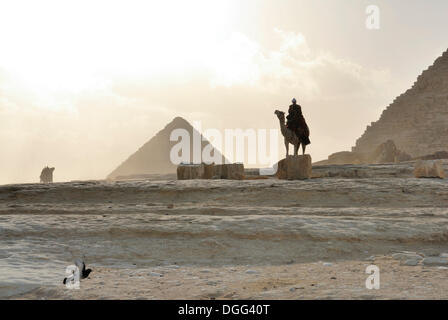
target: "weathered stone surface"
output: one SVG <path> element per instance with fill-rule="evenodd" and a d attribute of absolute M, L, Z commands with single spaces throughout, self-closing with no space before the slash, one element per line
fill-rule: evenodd
<path fill-rule="evenodd" d="M 445 173 L 440 162 L 439 161 L 423 160 L 419 160 L 415 163 L 414 172 L 414 176 L 417 178 L 441 178 L 441 179 L 445 178 Z"/>
<path fill-rule="evenodd" d="M 405 261 L 404 260 L 403 265 L 410 266 L 417 266 L 419 263 L 421 259 L 409 259 Z"/>
<path fill-rule="evenodd" d="M 296 180 L 307 179 L 311 178 L 312 174 L 311 156 L 307 154 L 306 155 L 292 156 L 288 156 L 287 158 L 283 159 L 278 162 L 278 167 L 276 176 L 280 179 Z"/>
<path fill-rule="evenodd" d="M 221 179 L 240 180 L 244 179 L 245 175 L 244 169 L 244 165 L 241 163 L 235 163 L 231 164 L 226 164 L 216 165 L 214 166 L 214 170 L 213 177 L 216 178 Z"/>
<path fill-rule="evenodd" d="M 205 167 L 204 164 L 180 164 L 177 168 L 177 179 L 180 180 L 198 179 L 202 179 L 204 175 L 204 171 Z"/>
<path fill-rule="evenodd" d="M 406 161 L 408 162 L 381 164 L 357 165 L 321 165 L 314 163 L 312 169 L 312 178 L 352 178 L 356 179 L 361 178 L 414 178 L 414 169 L 416 161 Z M 448 171 L 448 160 L 439 160 L 446 174 Z M 403 193 L 414 192 L 414 191 L 403 185 L 402 189 Z"/>
<path fill-rule="evenodd" d="M 221 179 L 222 177 L 223 166 L 222 164 L 220 165 L 215 165 L 213 169 L 213 179 Z"/>
<path fill-rule="evenodd" d="M 418 159 L 425 160 L 431 160 L 444 159 L 448 159 L 448 152 L 446 151 L 439 151 L 432 154 L 423 156 L 418 158 Z"/>
<path fill-rule="evenodd" d="M 347 151 L 339 152 L 330 155 L 327 160 L 320 162 L 323 164 L 371 164 L 396 163 L 399 162 L 407 161 L 411 160 L 411 156 L 408 154 L 398 149 L 395 144 L 393 140 L 387 140 L 368 152 L 351 152 Z"/>
<path fill-rule="evenodd" d="M 222 170 L 222 179 L 240 180 L 244 179 L 244 165 L 241 163 L 235 163 L 233 164 L 224 164 Z"/>
<path fill-rule="evenodd" d="M 329 170 L 327 176 L 330 177 L 351 178 L 368 178 L 369 176 L 367 172 L 365 171 L 354 169 L 340 169 L 338 170 Z"/>
<path fill-rule="evenodd" d="M 259 273 L 255 270 L 246 270 L 246 274 L 256 274 Z"/>
<path fill-rule="evenodd" d="M 392 258 L 396 260 L 398 260 L 402 262 L 405 262 L 409 260 L 415 260 L 419 261 L 423 259 L 423 257 L 413 252 L 399 252 L 401 253 L 396 253 L 392 255 Z"/>
<path fill-rule="evenodd" d="M 219 165 L 211 164 L 203 164 L 182 164 L 178 166 L 177 171 L 177 176 L 178 180 L 199 179 L 222 179 L 241 180 L 245 178 L 244 170 L 244 166 L 242 163 L 226 164 Z"/>
<path fill-rule="evenodd" d="M 447 151 L 448 131 L 445 126 L 448 121 L 447 103 L 448 99 L 448 79 L 446 75 L 448 71 L 448 56 L 447 51 L 419 76 L 413 86 L 394 100 L 383 112 L 378 121 L 371 123 L 366 129 L 363 135 L 356 141 L 356 146 L 351 150 L 358 153 L 368 152 L 388 139 L 392 139 L 398 148 L 414 158 L 433 154 L 440 151 Z"/>
<path fill-rule="evenodd" d="M 444 266 L 448 265 L 448 258 L 438 257 L 428 257 L 424 259 L 423 260 L 423 264 L 429 266 Z"/>
<path fill-rule="evenodd" d="M 387 141 L 381 144 L 373 151 L 368 160 L 369 163 L 391 163 L 411 160 L 411 157 L 407 154 L 401 151 L 396 147 L 395 143 L 391 140 L 387 140 Z"/>
<path fill-rule="evenodd" d="M 448 113 L 447 109 L 448 95 L 448 49 L 426 70 L 419 76 L 413 86 L 394 100 L 382 113 L 379 119 L 369 125 L 350 152 L 340 152 L 330 155 L 328 159 L 318 164 L 343 164 L 376 163 L 363 160 L 364 156 L 370 154 L 377 148 L 388 140 L 392 140 L 401 154 L 397 155 L 395 161 L 408 161 L 410 156 L 413 160 L 419 158 L 440 159 L 448 157 L 448 130 L 445 129 L 448 122 Z M 386 155 L 380 162 L 392 162 L 392 158 Z"/>
<path fill-rule="evenodd" d="M 395 158 L 395 162 L 403 162 L 412 160 L 412 157 L 408 154 L 404 152 L 400 151 L 396 156 Z"/>
<path fill-rule="evenodd" d="M 204 164 L 204 173 L 202 178 L 205 179 L 212 179 L 214 175 L 214 167 L 215 167 L 214 163 L 210 163 L 212 164 Z"/>
<path fill-rule="evenodd" d="M 330 164 L 359 164 L 362 162 L 359 155 L 355 153 L 347 151 L 341 151 L 343 152 L 339 152 L 329 155 L 327 163 Z"/>

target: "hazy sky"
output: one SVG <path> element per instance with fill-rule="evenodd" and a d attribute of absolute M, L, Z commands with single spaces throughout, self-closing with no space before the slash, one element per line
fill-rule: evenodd
<path fill-rule="evenodd" d="M 307 149 L 315 161 L 324 159 L 333 152 L 350 149 L 369 123 L 376 120 L 382 111 L 394 98 L 412 85 L 418 75 L 448 48 L 446 33 L 448 29 L 448 1 L 388 0 L 381 1 L 311 0 L 159 1 L 40 1 L 0 0 L 0 183 L 27 182 L 37 181 L 42 167 L 48 164 L 56 167 L 55 181 L 103 178 L 176 116 L 181 116 L 192 122 L 200 119 L 203 128 L 278 128 L 278 121 L 273 113 L 278 107 L 286 111 L 292 97 L 296 97 L 310 126 L 312 143 Z M 377 5 L 380 10 L 380 30 L 368 30 L 365 25 L 367 5 Z"/>

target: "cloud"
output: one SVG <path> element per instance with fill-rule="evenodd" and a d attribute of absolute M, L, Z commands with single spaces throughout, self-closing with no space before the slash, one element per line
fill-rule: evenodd
<path fill-rule="evenodd" d="M 328 52 L 313 52 L 308 45 L 305 37 L 301 33 L 286 32 L 277 28 L 273 31 L 282 39 L 279 48 L 273 51 L 267 51 L 259 44 L 240 33 L 235 33 L 212 54 L 214 58 L 208 65 L 212 73 L 210 82 L 213 87 L 220 86 L 246 86 L 257 87 L 259 91 L 280 92 L 286 88 L 295 88 L 301 96 L 311 99 L 324 96 L 330 100 L 367 95 L 371 95 L 384 87 L 385 83 L 390 83 L 392 79 L 390 72 L 385 69 L 370 69 L 345 59 L 336 57 Z"/>

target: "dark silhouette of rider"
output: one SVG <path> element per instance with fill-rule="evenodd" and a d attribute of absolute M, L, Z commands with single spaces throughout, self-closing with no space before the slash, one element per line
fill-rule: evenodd
<path fill-rule="evenodd" d="M 292 98 L 292 103 L 289 107 L 286 126 L 292 131 L 296 133 L 297 136 L 301 141 L 304 145 L 310 144 L 309 135 L 309 129 L 304 118 L 302 113 L 301 106 L 296 103 L 296 98 Z"/>

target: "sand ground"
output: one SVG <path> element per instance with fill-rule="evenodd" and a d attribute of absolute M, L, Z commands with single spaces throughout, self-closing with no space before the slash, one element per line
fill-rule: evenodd
<path fill-rule="evenodd" d="M 448 299 L 448 258 L 435 265 L 426 264 L 424 259 L 448 254 L 448 179 L 417 179 L 412 177 L 412 163 L 399 164 L 361 166 L 321 166 L 312 170 L 319 177 L 305 181 L 288 181 L 273 179 L 240 181 L 224 180 L 190 180 L 80 181 L 48 185 L 32 184 L 0 186 L 0 296 L 16 299 L 316 299 Z M 68 290 L 62 285 L 65 269 L 77 257 L 84 257 L 88 266 L 94 270 L 90 277 L 81 281 L 81 290 Z M 380 267 L 380 290 L 368 290 L 365 286 L 367 266 L 372 264 Z M 405 261 L 395 259 L 397 252 L 411 251 L 408 264 L 417 259 L 415 266 L 404 265 Z"/>
<path fill-rule="evenodd" d="M 56 288 L 39 288 L 23 295 L 16 296 L 15 299 L 448 299 L 448 267 L 434 266 L 429 267 L 421 265 L 413 266 L 404 266 L 390 256 L 371 257 L 370 261 L 341 261 L 335 262 L 295 263 L 272 266 L 226 266 L 214 268 L 201 268 L 174 265 L 144 269 L 118 269 L 97 267 L 88 278 L 81 281 L 80 290 L 68 289 L 62 285 Z M 366 267 L 373 264 L 378 266 L 380 271 L 380 289 L 367 289 L 365 283 L 367 278 Z"/>

